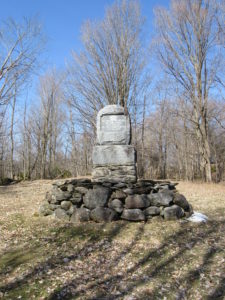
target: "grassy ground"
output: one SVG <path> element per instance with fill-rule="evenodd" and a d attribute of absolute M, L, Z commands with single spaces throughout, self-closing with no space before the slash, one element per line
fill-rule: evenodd
<path fill-rule="evenodd" d="M 186 196 L 196 211 L 200 211 L 208 216 L 211 220 L 206 224 L 197 224 L 179 221 L 171 221 L 163 222 L 156 219 L 150 220 L 146 223 L 129 223 L 120 221 L 109 224 L 100 224 L 90 223 L 82 225 L 76 225 L 59 221 L 50 217 L 39 217 L 36 213 L 46 191 L 51 188 L 51 181 L 37 181 L 20 183 L 6 187 L 0 187 L 0 298 L 5 299 L 127 299 L 225 299 L 225 252 L 225 220 L 224 216 L 225 206 L 225 185 L 190 183 L 181 182 L 178 186 L 178 190 Z"/>

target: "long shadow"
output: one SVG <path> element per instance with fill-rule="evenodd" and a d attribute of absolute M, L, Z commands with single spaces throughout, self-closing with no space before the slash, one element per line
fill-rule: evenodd
<path fill-rule="evenodd" d="M 213 293 L 211 293 L 211 294 L 207 296 L 206 300 L 224 299 L 225 293 L 225 277 L 223 277 L 220 281 L 219 285 L 214 289 Z"/>
<path fill-rule="evenodd" d="M 116 275 L 108 276 L 106 280 L 101 276 L 96 274 L 96 281 L 92 283 L 88 284 L 87 290 L 76 290 L 77 286 L 76 282 L 82 280 L 82 275 L 74 280 L 68 282 L 56 290 L 47 298 L 48 300 L 59 299 L 70 299 L 80 297 L 85 297 L 85 299 L 108 299 L 121 299 L 132 292 L 136 288 L 146 282 L 146 274 L 149 281 L 156 277 L 169 266 L 174 269 L 173 263 L 190 249 L 185 245 L 191 244 L 193 248 L 196 244 L 200 244 L 204 243 L 206 238 L 214 234 L 218 227 L 225 224 L 224 220 L 219 222 L 214 222 L 212 226 L 207 228 L 203 225 L 198 227 L 198 232 L 196 233 L 194 228 L 185 225 L 177 232 L 166 237 L 166 241 L 156 248 L 150 251 L 131 268 L 126 270 L 122 275 Z M 40 270 L 44 273 L 43 280 L 47 277 L 47 271 L 57 268 L 65 264 L 62 256 L 58 255 L 52 257 L 43 263 L 36 266 L 30 273 L 19 279 L 0 288 L 1 292 L 11 291 L 19 286 L 27 284 L 28 280 L 36 276 Z M 109 289 L 99 292 L 97 296 L 87 296 L 87 292 L 93 292 L 96 288 L 107 285 L 109 287 L 118 286 L 120 282 L 137 271 L 141 271 L 144 266 L 146 270 L 129 284 L 124 292 L 119 296 L 110 295 Z M 108 274 L 118 264 L 120 260 L 128 254 L 137 243 L 141 237 L 144 230 L 144 224 L 140 224 L 131 242 L 128 246 L 121 250 L 120 254 L 112 259 L 110 265 L 102 266 L 104 274 Z M 211 263 L 211 259 L 216 252 L 221 250 L 213 247 L 204 255 L 202 266 L 190 271 L 188 275 L 181 280 L 187 282 L 187 288 L 192 286 L 199 277 L 200 270 L 205 268 Z M 99 251 L 99 247 L 96 241 L 103 240 L 102 236 L 96 236 L 94 240 L 90 238 L 80 250 L 70 256 L 66 256 L 69 262 L 81 257 L 85 258 L 88 253 L 88 248 L 92 247 L 92 252 Z M 107 237 L 107 242 L 112 242 L 113 240 L 128 223 L 118 223 L 109 233 Z M 224 294 L 224 280 L 223 278 L 215 291 L 207 300 L 216 299 L 216 295 Z M 178 248 L 178 251 L 167 259 L 163 260 L 168 251 L 174 247 Z M 152 293 L 150 298 L 143 299 L 156 299 L 152 298 L 157 295 L 158 291 L 156 288 Z M 148 266 L 150 261 L 154 262 L 154 265 Z M 103 223 L 101 228 L 105 228 Z M 104 247 L 104 240 L 102 245 Z"/>
<path fill-rule="evenodd" d="M 193 232 L 189 232 L 189 237 L 186 236 L 187 232 L 182 237 L 182 231 L 177 234 L 181 240 L 176 241 L 178 248 L 179 246 L 179 251 L 161 263 L 157 264 L 153 269 L 151 265 L 145 272 L 145 276 L 146 274 L 151 280 L 162 272 L 166 267 L 171 266 L 174 268 L 172 264 L 173 263 L 186 252 L 190 250 L 186 246 L 186 244 L 192 244 L 192 248 L 198 243 L 204 243 L 206 238 L 209 237 L 215 233 L 216 228 L 225 223 L 225 221 L 221 222 L 217 222 L 216 226 L 204 232 L 199 232 L 197 235 L 193 236 L 192 235 Z M 162 258 L 163 253 L 160 253 L 163 248 L 167 245 L 165 244 L 158 248 L 159 252 L 157 251 L 151 252 L 131 269 L 129 272 L 134 272 L 140 267 L 145 265 L 149 258 L 153 259 Z M 126 294 L 131 293 L 134 289 L 143 284 L 147 282 L 145 279 L 140 278 L 133 282 L 131 286 L 127 289 Z M 206 254 L 206 260 L 208 256 L 210 257 L 214 254 L 213 250 Z M 154 297 L 148 299 L 155 299 Z M 204 224 L 203 227 L 204 230 Z M 198 270 L 195 271 L 198 272 Z"/>
<path fill-rule="evenodd" d="M 84 257 L 88 254 L 90 247 L 94 252 L 100 246 L 96 243 L 100 241 L 104 238 L 100 235 L 91 236 L 79 251 L 66 257 L 67 259 L 65 264 L 64 256 L 60 254 L 52 256 L 44 262 L 37 265 L 29 272 L 22 277 L 15 280 L 14 281 L 0 287 L 0 292 L 5 293 L 13 290 L 19 287 L 20 288 L 25 285 L 33 278 L 41 272 L 42 274 L 41 278 L 44 279 L 48 276 L 47 272 L 50 270 L 53 270 L 60 266 L 67 264 L 71 261 L 80 258 Z M 105 237 L 109 240 L 111 240 L 119 234 L 119 233 L 126 224 L 125 222 L 121 223 L 117 223 L 109 232 Z M 106 224 L 102 224 L 98 230 L 103 230 Z M 65 226 L 65 230 L 68 228 Z M 61 227 L 60 230 L 64 230 Z M 57 236 L 56 239 L 57 242 Z"/>
<path fill-rule="evenodd" d="M 177 290 L 176 296 L 176 299 L 183 299 L 188 296 L 188 292 L 197 280 L 199 280 L 202 273 L 213 263 L 212 259 L 216 253 L 217 253 L 223 250 L 222 249 L 211 246 L 205 253 L 203 258 L 203 262 L 197 268 L 189 270 L 188 274 L 179 279 L 179 278 L 175 280 L 171 283 L 172 288 L 168 290 L 168 293 L 164 292 L 164 298 L 167 294 L 171 294 L 171 291 L 175 289 Z M 160 289 L 156 288 L 152 291 L 151 295 L 152 299 L 157 299 L 155 298 L 159 297 L 159 293 Z M 183 287 L 180 291 L 179 287 L 181 286 Z"/>
<path fill-rule="evenodd" d="M 174 262 L 187 251 L 190 250 L 186 247 L 186 243 L 192 243 L 192 248 L 198 243 L 202 243 L 206 237 L 208 237 L 213 234 L 216 228 L 215 228 L 210 229 L 205 232 L 200 232 L 193 237 L 191 232 L 189 232 L 189 237 L 187 237 L 187 230 L 182 230 L 177 233 L 169 237 L 169 241 L 163 244 L 155 250 L 151 251 L 143 258 L 132 268 L 127 271 L 127 274 L 131 274 L 133 273 L 145 265 L 150 259 L 155 260 L 159 259 L 160 260 L 165 252 L 167 247 L 170 246 L 171 240 L 175 240 L 180 249 L 177 253 L 173 255 L 163 262 L 158 264 L 154 267 L 150 266 L 145 272 L 144 276 L 148 275 L 151 279 L 155 277 L 169 265 L 170 265 Z M 145 278 L 141 278 L 141 275 L 138 279 L 132 280 L 132 284 L 128 287 L 126 291 L 123 295 L 124 296 L 131 292 L 136 288 L 146 282 Z M 121 280 L 125 279 L 125 276 L 112 276 L 111 279 L 108 279 L 109 285 L 112 284 L 117 285 Z M 98 298 L 94 298 L 90 297 L 85 299 L 111 299 L 107 293 L 102 293 L 98 295 Z M 98 284 L 104 284 L 104 281 L 99 281 Z M 88 287 L 94 289 L 95 285 L 90 286 Z M 81 294 L 77 293 L 73 296 L 78 296 Z M 216 227 L 220 226 L 219 222 Z M 71 299 L 69 297 L 65 299 Z M 112 299 L 116 299 L 114 296 Z M 153 297 L 148 299 L 154 299 Z M 53 297 L 49 299 L 54 299 Z"/>
<path fill-rule="evenodd" d="M 199 242 L 199 239 L 202 239 L 208 236 L 214 232 L 215 228 L 211 229 L 204 233 L 201 232 L 192 238 L 192 232 L 189 232 L 190 237 L 187 240 L 187 228 L 183 228 L 178 232 L 169 236 L 167 239 L 167 242 L 164 243 L 159 247 L 151 251 L 143 258 L 136 263 L 136 265 L 127 271 L 127 275 L 131 274 L 139 269 L 149 262 L 149 259 L 161 259 L 166 250 L 174 241 L 178 244 L 180 249 L 179 252 L 174 255 L 164 262 L 159 264 L 148 273 L 148 277 L 154 277 L 169 264 L 173 262 L 186 251 L 189 249 L 185 246 L 180 247 L 183 244 L 188 242 L 194 245 Z M 59 298 L 62 293 L 63 295 L 63 299 L 69 299 L 81 296 L 82 292 L 78 291 L 74 293 L 67 292 L 65 291 L 70 291 L 70 287 L 76 287 L 76 280 L 72 280 L 51 294 L 48 299 L 51 300 Z M 115 275 L 108 278 L 107 279 L 108 286 L 118 284 L 121 280 L 125 279 L 125 275 Z M 108 271 L 119 262 L 120 258 L 124 256 L 129 252 L 132 247 L 128 247 L 126 250 L 122 251 L 122 255 L 113 260 L 112 263 L 107 270 L 104 271 L 108 274 Z M 98 294 L 97 298 L 88 297 L 84 299 L 116 299 L 115 296 L 109 296 L 108 291 Z M 106 283 L 104 279 L 100 278 L 97 282 L 93 283 L 88 286 L 88 290 L 92 290 L 98 286 L 104 285 Z M 124 295 L 133 290 L 137 286 L 146 281 L 140 278 L 134 282 L 131 287 L 129 287 Z M 133 247 L 137 241 L 137 234 L 136 234 L 131 244 Z"/>
<path fill-rule="evenodd" d="M 143 230 L 144 232 L 145 223 L 141 223 L 136 232 L 130 244 L 122 250 L 120 254 L 112 260 L 112 265 L 111 263 L 106 271 L 106 273 L 110 274 L 109 273 L 111 269 L 112 270 L 124 256 L 126 256 L 132 248 L 142 236 Z M 63 299 L 69 299 L 72 297 L 77 296 L 81 293 L 77 293 L 75 296 L 74 294 L 69 292 L 70 288 L 76 286 L 76 283 L 77 279 L 71 281 L 62 287 L 61 287 L 53 292 L 48 298 L 48 300 L 50 300 L 59 299 L 63 294 Z M 110 241 L 114 240 L 111 237 Z M 95 286 L 95 285 L 96 284 L 92 285 Z"/>

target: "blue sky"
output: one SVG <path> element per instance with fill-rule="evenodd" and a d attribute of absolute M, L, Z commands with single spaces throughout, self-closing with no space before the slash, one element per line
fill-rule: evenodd
<path fill-rule="evenodd" d="M 80 36 L 80 29 L 83 22 L 88 19 L 94 20 L 103 19 L 105 7 L 113 3 L 113 0 L 1 0 L 0 20 L 3 20 L 9 17 L 19 20 L 24 17 L 29 17 L 37 15 L 43 26 L 43 30 L 47 38 L 46 52 L 44 53 L 45 59 L 47 63 L 46 67 L 54 66 L 57 68 L 63 67 L 66 59 L 68 59 L 72 50 L 78 51 L 81 47 Z M 153 8 L 157 5 L 161 5 L 168 6 L 169 0 L 140 0 L 143 13 L 147 20 L 146 27 L 147 25 L 150 33 L 153 26 Z"/>

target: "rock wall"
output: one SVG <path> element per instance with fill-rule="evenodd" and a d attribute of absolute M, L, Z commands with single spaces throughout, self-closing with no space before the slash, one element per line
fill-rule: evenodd
<path fill-rule="evenodd" d="M 122 219 L 130 221 L 145 221 L 157 216 L 166 220 L 172 220 L 190 216 L 193 212 L 192 208 L 184 196 L 177 192 L 174 183 L 148 180 L 140 180 L 135 183 L 131 183 L 93 182 L 89 179 L 73 179 L 54 182 L 51 191 L 47 193 L 45 199 L 40 208 L 39 213 L 44 216 L 53 215 L 58 218 L 73 222 L 85 222 L 89 221 L 102 222 L 110 222 L 114 220 Z"/>

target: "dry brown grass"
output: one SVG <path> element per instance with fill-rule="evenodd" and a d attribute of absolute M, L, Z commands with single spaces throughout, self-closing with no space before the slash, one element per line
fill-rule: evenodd
<path fill-rule="evenodd" d="M 51 188 L 51 181 L 36 181 L 22 183 L 0 188 L 0 298 L 9 299 L 131 299 L 223 299 L 225 292 L 224 264 L 225 260 L 224 252 L 225 244 L 224 230 L 225 192 L 225 185 L 207 184 L 180 182 L 177 189 L 186 196 L 196 210 L 206 214 L 211 220 L 206 224 L 196 224 L 179 221 L 163 222 L 156 218 L 146 223 L 129 223 L 121 221 L 108 224 L 100 224 L 90 223 L 82 225 L 76 225 L 62 222 L 49 217 L 39 217 L 35 214 L 47 190 Z"/>

